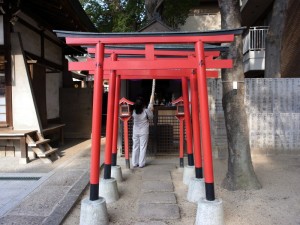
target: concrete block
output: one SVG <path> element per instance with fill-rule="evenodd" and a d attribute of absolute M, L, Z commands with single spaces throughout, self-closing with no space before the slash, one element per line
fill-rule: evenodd
<path fill-rule="evenodd" d="M 187 200 L 190 202 L 198 202 L 201 198 L 205 198 L 206 197 L 205 190 L 205 186 L 204 179 L 196 178 L 195 177 L 190 180 L 190 181 L 188 189 Z"/>
<path fill-rule="evenodd" d="M 187 185 L 188 185 L 191 179 L 191 178 L 195 177 L 195 168 L 194 166 L 190 166 L 188 165 L 184 167 L 183 176 L 183 183 Z"/>
<path fill-rule="evenodd" d="M 112 166 L 111 169 L 111 177 L 115 178 L 117 182 L 122 182 L 123 180 L 122 172 L 121 167 L 117 165 L 118 166 Z"/>
<path fill-rule="evenodd" d="M 111 203 L 117 201 L 119 198 L 119 194 L 116 179 L 114 178 L 109 179 L 105 179 L 101 178 L 99 186 L 99 196 L 100 196 L 106 199 L 106 203 Z"/>
<path fill-rule="evenodd" d="M 80 225 L 108 225 L 109 223 L 108 215 L 107 210 L 105 199 L 101 197 L 99 197 L 99 199 L 95 201 L 91 201 L 87 198 L 83 199 L 81 203 L 80 221 Z"/>
<path fill-rule="evenodd" d="M 140 202 L 141 204 L 156 203 L 175 204 L 176 204 L 176 198 L 174 193 L 164 192 L 151 192 L 149 193 L 144 193 L 140 198 Z"/>
<path fill-rule="evenodd" d="M 180 217 L 179 208 L 177 205 L 173 204 L 140 204 L 138 207 L 138 214 L 139 218 L 144 218 L 155 219 L 155 220 L 159 219 L 164 220 L 179 219 Z"/>
<path fill-rule="evenodd" d="M 198 204 L 195 225 L 224 225 L 224 215 L 223 204 L 221 199 L 216 199 L 213 201 L 209 201 L 203 198 L 198 201 Z"/>
<path fill-rule="evenodd" d="M 142 185 L 142 192 L 146 193 L 147 192 L 173 192 L 174 188 L 173 183 L 170 181 L 144 181 Z"/>

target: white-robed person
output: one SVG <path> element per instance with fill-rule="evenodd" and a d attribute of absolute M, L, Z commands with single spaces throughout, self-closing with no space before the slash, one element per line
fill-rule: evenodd
<path fill-rule="evenodd" d="M 149 120 L 154 118 L 153 117 L 153 99 L 151 98 L 149 104 L 147 108 L 145 106 L 142 98 L 138 98 L 135 103 L 133 113 L 132 115 L 133 119 L 133 133 L 132 137 L 133 141 L 132 158 L 132 163 L 133 167 L 138 167 L 142 168 L 145 166 L 146 160 L 146 153 L 149 135 Z"/>

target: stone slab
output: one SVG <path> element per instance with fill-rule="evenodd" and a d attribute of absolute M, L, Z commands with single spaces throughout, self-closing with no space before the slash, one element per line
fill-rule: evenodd
<path fill-rule="evenodd" d="M 143 193 L 150 192 L 172 192 L 174 191 L 174 187 L 172 182 L 170 181 L 144 181 L 142 185 L 142 191 Z"/>
<path fill-rule="evenodd" d="M 9 215 L 38 216 L 42 216 L 46 217 L 50 215 L 50 214 L 57 205 L 57 204 L 65 195 L 68 191 L 68 189 L 57 186 L 52 186 L 50 187 L 40 187 L 38 188 L 28 196 L 25 198 L 23 200 L 18 206 L 11 211 L 10 210 Z"/>
<path fill-rule="evenodd" d="M 60 202 L 57 205 L 50 215 L 42 222 L 46 225 L 51 224 L 60 224 L 71 209 L 76 201 L 83 191 L 87 185 L 89 181 L 89 174 L 87 171 L 73 186 Z"/>
<path fill-rule="evenodd" d="M 148 193 L 144 193 L 140 198 L 140 202 L 141 204 L 158 203 L 172 204 L 176 204 L 176 198 L 174 193 L 164 192 L 150 192 Z"/>
<path fill-rule="evenodd" d="M 143 178 L 143 180 L 150 180 L 167 181 L 171 181 L 171 176 L 169 171 L 159 171 L 159 172 L 156 170 L 149 169 L 149 170 L 144 171 Z"/>
<path fill-rule="evenodd" d="M 133 225 L 167 225 L 167 224 L 161 221 L 151 221 L 147 222 L 137 222 Z"/>
<path fill-rule="evenodd" d="M 168 220 L 179 219 L 180 217 L 179 208 L 177 205 L 173 204 L 139 204 L 138 209 L 138 217 L 140 218 L 159 219 L 164 220 Z"/>
<path fill-rule="evenodd" d="M 8 215 L 0 218 L 0 224 L 12 224 L 10 225 L 18 224 L 27 225 L 42 224 L 42 223 L 45 218 L 46 217 L 30 216 L 12 216 Z"/>
<path fill-rule="evenodd" d="M 85 172 L 85 170 L 70 170 L 62 169 L 56 172 L 60 173 L 59 176 L 53 176 L 48 179 L 45 184 L 48 186 L 61 186 L 63 189 L 63 186 L 71 186 L 75 183 L 77 182 L 78 178 L 84 174 Z"/>

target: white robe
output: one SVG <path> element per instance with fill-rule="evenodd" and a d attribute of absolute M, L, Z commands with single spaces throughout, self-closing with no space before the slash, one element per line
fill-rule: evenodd
<path fill-rule="evenodd" d="M 136 166 L 143 167 L 144 167 L 146 162 L 146 153 L 148 141 L 149 133 L 149 119 L 153 119 L 153 113 L 151 109 L 152 109 L 153 105 L 149 104 L 148 108 L 144 109 L 142 113 L 137 115 L 134 109 L 132 116 L 133 118 L 133 134 L 132 139 L 133 139 L 132 160 L 132 164 L 135 168 Z"/>

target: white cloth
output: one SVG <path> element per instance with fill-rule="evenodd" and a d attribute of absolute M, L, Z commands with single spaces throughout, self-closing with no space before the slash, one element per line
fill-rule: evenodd
<path fill-rule="evenodd" d="M 144 109 L 142 113 L 137 115 L 134 109 L 132 116 L 133 118 L 133 134 L 132 139 L 133 139 L 132 160 L 132 165 L 135 166 L 139 165 L 139 167 L 141 167 L 145 166 L 146 158 L 146 153 L 148 141 L 149 131 L 149 119 L 153 119 L 153 113 L 151 109 L 154 105 L 149 104 L 148 108 Z"/>
<path fill-rule="evenodd" d="M 148 134 L 133 134 L 133 141 L 132 160 L 132 164 L 135 168 L 135 166 L 144 167 L 146 162 L 146 153 L 148 141 Z"/>
<path fill-rule="evenodd" d="M 135 110 L 134 110 L 132 115 L 134 124 L 133 125 L 133 134 L 149 134 L 149 119 L 153 119 L 153 113 L 151 109 L 151 105 L 149 104 L 148 108 L 144 109 L 142 113 L 140 114 L 136 114 Z"/>

